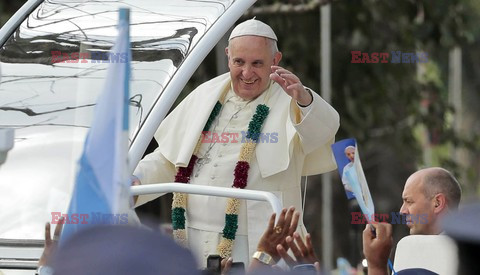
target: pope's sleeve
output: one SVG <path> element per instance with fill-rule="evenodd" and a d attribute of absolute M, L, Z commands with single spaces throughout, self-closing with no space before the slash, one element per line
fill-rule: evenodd
<path fill-rule="evenodd" d="M 306 114 L 302 114 L 299 107 L 294 100 L 291 101 L 290 108 L 290 117 L 301 141 L 303 151 L 305 154 L 309 154 L 314 151 L 327 144 L 329 145 L 333 142 L 335 135 L 339 128 L 340 124 L 338 112 L 317 94 L 313 92 L 313 100 L 310 106 L 311 107 Z"/>
<path fill-rule="evenodd" d="M 176 170 L 174 165 L 164 157 L 158 149 L 151 153 L 146 156 L 140 161 L 133 174 L 133 175 L 139 179 L 142 185 L 145 184 L 160 183 L 173 182 L 175 176 Z M 139 206 L 160 196 L 160 194 L 154 194 L 150 195 L 143 195 L 139 196 L 135 205 L 135 206 Z"/>

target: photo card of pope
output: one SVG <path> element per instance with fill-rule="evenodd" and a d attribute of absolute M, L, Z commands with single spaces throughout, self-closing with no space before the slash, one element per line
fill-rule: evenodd
<path fill-rule="evenodd" d="M 338 169 L 338 171 L 340 176 L 348 199 L 356 199 L 361 209 L 362 213 L 368 217 L 368 221 L 372 222 L 371 218 L 374 216 L 374 205 L 363 170 L 358 149 L 358 145 L 355 139 L 350 138 L 348 139 L 341 140 L 331 145 Z"/>

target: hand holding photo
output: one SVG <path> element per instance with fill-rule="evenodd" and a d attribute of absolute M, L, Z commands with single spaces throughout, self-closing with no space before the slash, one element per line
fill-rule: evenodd
<path fill-rule="evenodd" d="M 332 145 L 332 148 L 338 168 L 339 173 L 348 199 L 356 199 L 364 215 L 367 215 L 369 222 L 373 222 L 370 220 L 374 213 L 374 205 L 363 170 L 360 159 L 360 156 L 358 152 L 358 147 L 355 139 L 351 138 L 352 139 L 345 139 L 337 142 Z"/>

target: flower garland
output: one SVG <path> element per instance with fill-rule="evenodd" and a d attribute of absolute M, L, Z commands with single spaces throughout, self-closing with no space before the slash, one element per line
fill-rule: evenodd
<path fill-rule="evenodd" d="M 247 134 L 247 141 L 242 145 L 237 163 L 234 170 L 234 179 L 232 187 L 243 189 L 247 186 L 250 163 L 255 151 L 263 124 L 269 113 L 269 107 L 263 103 L 257 106 L 256 111 L 249 122 Z M 235 198 L 228 198 L 225 213 L 225 225 L 222 233 L 222 237 L 217 249 L 218 254 L 224 259 L 231 256 L 236 233 L 238 226 L 238 217 L 240 201 Z M 183 193 L 174 193 L 172 205 L 172 218 L 173 234 L 176 241 L 186 247 L 187 245 L 187 236 L 185 228 L 185 215 L 187 204 L 187 194 Z M 198 159 L 197 155 L 201 145 L 202 136 L 204 132 L 208 131 L 212 123 L 219 114 L 222 106 L 221 102 L 217 102 L 210 115 L 205 125 L 187 167 L 179 167 L 174 182 L 189 183 L 193 170 L 195 164 Z"/>

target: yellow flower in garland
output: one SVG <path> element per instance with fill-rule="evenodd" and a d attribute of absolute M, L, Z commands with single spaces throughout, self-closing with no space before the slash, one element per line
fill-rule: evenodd
<path fill-rule="evenodd" d="M 263 104 L 257 106 L 256 111 L 249 123 L 247 135 L 248 141 L 243 144 L 234 171 L 234 179 L 232 187 L 242 189 L 247 186 L 250 163 L 254 155 L 260 132 L 267 117 L 269 112 L 269 107 Z M 221 257 L 226 258 L 231 256 L 237 229 L 238 229 L 238 217 L 240 202 L 237 198 L 228 198 L 225 213 L 225 225 L 222 234 L 222 239 L 217 247 L 217 251 Z M 172 222 L 174 238 L 182 245 L 187 245 L 187 236 L 185 226 L 185 216 L 187 204 L 187 194 L 174 193 L 172 205 Z M 187 167 L 180 167 L 175 178 L 175 182 L 189 183 L 194 166 L 198 158 L 197 156 L 201 143 L 202 136 L 200 136 L 193 154 Z M 208 131 L 212 123 L 221 111 L 221 103 L 217 102 L 210 115 L 204 128 L 202 133 Z"/>

